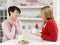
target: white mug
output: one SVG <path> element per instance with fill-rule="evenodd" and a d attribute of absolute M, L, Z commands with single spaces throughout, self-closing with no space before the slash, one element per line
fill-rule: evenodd
<path fill-rule="evenodd" d="M 35 29 L 31 29 L 32 34 L 35 34 L 37 30 L 38 29 L 33 28 Z"/>

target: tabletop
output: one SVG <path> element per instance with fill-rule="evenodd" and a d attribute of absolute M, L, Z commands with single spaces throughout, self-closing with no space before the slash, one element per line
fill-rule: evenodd
<path fill-rule="evenodd" d="M 29 40 L 29 43 L 27 44 L 21 44 L 15 39 L 13 40 L 9 40 L 5 42 L 0 43 L 0 45 L 60 45 L 60 41 L 54 42 L 42 40 L 40 39 L 41 40 L 37 39 L 33 40 Z"/>

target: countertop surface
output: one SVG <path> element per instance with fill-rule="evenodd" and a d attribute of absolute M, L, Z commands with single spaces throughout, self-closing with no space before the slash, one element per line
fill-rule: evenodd
<path fill-rule="evenodd" d="M 14 40 L 10 40 L 5 42 L 0 43 L 0 45 L 60 45 L 60 41 L 54 42 L 53 42 L 42 40 L 37 39 L 33 40 L 29 40 L 29 44 L 20 44 L 15 38 Z"/>
<path fill-rule="evenodd" d="M 56 42 L 54 42 L 43 40 L 39 37 L 37 37 L 31 34 L 31 30 L 23 30 L 23 35 L 25 40 L 26 38 L 29 42 L 29 44 L 20 44 L 17 39 L 9 40 L 5 42 L 0 43 L 0 45 L 60 45 L 60 40 L 59 40 Z"/>

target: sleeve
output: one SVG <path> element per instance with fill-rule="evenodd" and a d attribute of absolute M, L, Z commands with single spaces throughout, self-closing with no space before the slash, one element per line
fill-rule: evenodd
<path fill-rule="evenodd" d="M 57 34 L 58 36 L 57 29 L 57 28 L 55 24 L 51 23 L 50 23 L 47 25 L 48 31 L 49 34 L 46 34 L 42 33 L 41 37 L 46 40 L 55 41 L 57 40 Z"/>
<path fill-rule="evenodd" d="M 16 24 L 17 34 L 22 34 L 22 25 L 21 21 L 18 21 L 17 26 Z"/>
<path fill-rule="evenodd" d="M 3 34 L 9 39 L 13 39 L 15 35 L 15 26 L 12 26 L 11 31 L 10 33 L 9 28 L 7 25 L 8 24 L 2 24 L 2 26 Z"/>

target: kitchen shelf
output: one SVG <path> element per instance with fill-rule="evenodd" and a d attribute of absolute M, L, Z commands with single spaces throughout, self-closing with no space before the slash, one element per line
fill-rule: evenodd
<path fill-rule="evenodd" d="M 44 6 L 18 6 L 16 7 L 23 8 L 40 8 Z"/>
<path fill-rule="evenodd" d="M 3 38 L 1 37 L 0 37 L 1 40 Z"/>
<path fill-rule="evenodd" d="M 42 18 L 18 18 L 21 20 L 42 20 Z"/>
<path fill-rule="evenodd" d="M 8 17 L 6 16 L 0 16 L 1 17 Z"/>
<path fill-rule="evenodd" d="M 1 30 L 0 30 L 1 33 L 3 31 Z"/>
<path fill-rule="evenodd" d="M 4 10 L 8 8 L 0 7 L 0 10 Z"/>
<path fill-rule="evenodd" d="M 20 8 L 41 8 L 45 6 L 16 6 Z M 50 6 L 50 7 L 53 7 L 53 6 Z M 45 5 L 46 6 L 46 5 Z"/>

